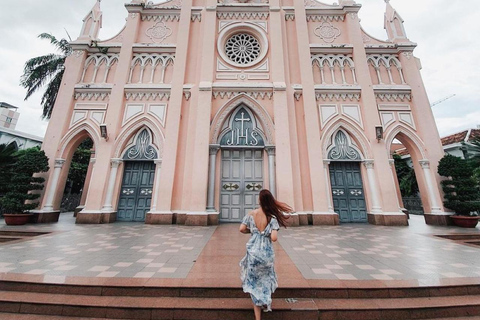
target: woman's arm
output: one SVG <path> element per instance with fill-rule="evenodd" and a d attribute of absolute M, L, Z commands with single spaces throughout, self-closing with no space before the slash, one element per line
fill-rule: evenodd
<path fill-rule="evenodd" d="M 277 230 L 273 230 L 270 237 L 272 241 L 272 242 L 276 242 L 278 238 L 278 232 Z"/>
<path fill-rule="evenodd" d="M 250 233 L 250 231 L 247 227 L 247 225 L 243 224 L 241 224 L 239 230 L 242 233 L 246 234 Z"/>

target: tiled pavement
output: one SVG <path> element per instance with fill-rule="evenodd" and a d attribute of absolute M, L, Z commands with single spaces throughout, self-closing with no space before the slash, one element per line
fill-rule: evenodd
<path fill-rule="evenodd" d="M 238 285 L 238 262 L 244 253 L 247 236 L 237 233 L 237 225 L 221 225 L 216 227 L 156 226 L 139 223 L 116 223 L 108 225 L 75 225 L 71 214 L 62 214 L 59 224 L 45 225 L 31 225 L 20 227 L 8 227 L 0 220 L 0 230 L 49 231 L 53 233 L 23 241 L 0 244 L 0 273 L 36 275 L 42 275 L 56 282 L 66 277 L 129 278 L 150 279 L 173 278 L 189 280 L 193 283 L 209 283 L 217 277 L 220 283 L 228 282 L 232 285 Z M 314 226 L 281 229 L 279 244 L 275 245 L 280 285 L 292 285 L 317 279 L 330 280 L 430 280 L 456 278 L 480 278 L 480 247 L 468 246 L 433 236 L 455 233 L 480 233 L 478 228 L 471 230 L 449 227 L 436 227 L 426 226 L 422 217 L 413 216 L 410 227 L 386 227 L 366 225 Z"/>
<path fill-rule="evenodd" d="M 439 238 L 434 236 L 455 233 L 476 233 L 480 235 L 479 228 L 471 230 L 452 227 L 434 227 L 425 225 L 422 217 L 412 216 L 409 227 L 390 227 L 366 225 L 318 226 L 291 228 L 281 232 L 280 243 L 289 256 L 306 279 L 370 280 L 407 280 L 411 279 L 428 280 L 443 278 L 461 278 L 480 277 L 480 247 L 470 246 Z"/>
<path fill-rule="evenodd" d="M 137 223 L 118 223 L 107 225 L 76 225 L 70 215 L 63 214 L 60 223 L 49 225 L 30 225 L 26 227 L 8 227 L 4 226 L 0 230 L 29 230 L 54 231 L 47 235 L 35 237 L 30 240 L 13 243 L 5 243 L 0 245 L 0 273 L 20 273 L 33 275 L 60 276 L 143 278 L 185 278 L 194 264 L 196 259 L 217 227 L 154 226 Z"/>

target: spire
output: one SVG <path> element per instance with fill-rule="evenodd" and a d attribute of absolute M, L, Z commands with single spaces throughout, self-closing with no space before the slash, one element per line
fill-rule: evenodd
<path fill-rule="evenodd" d="M 97 0 L 96 4 L 93 7 L 83 20 L 83 25 L 81 33 L 79 39 L 84 40 L 94 40 L 98 39 L 98 35 L 101 27 L 102 27 L 102 13 L 100 5 L 102 0 Z"/>
<path fill-rule="evenodd" d="M 408 40 L 404 27 L 404 21 L 396 10 L 392 6 L 390 3 L 390 0 L 384 0 L 386 4 L 386 8 L 384 24 L 384 28 L 387 30 L 388 40 L 392 41 L 397 42 L 401 40 Z"/>

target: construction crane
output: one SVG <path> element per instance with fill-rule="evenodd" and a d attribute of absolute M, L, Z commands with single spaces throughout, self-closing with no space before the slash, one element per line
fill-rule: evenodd
<path fill-rule="evenodd" d="M 432 106 L 430 107 L 433 107 L 446 101 L 447 100 L 448 100 L 456 96 L 456 94 L 453 94 L 451 95 L 436 101 L 430 105 Z"/>

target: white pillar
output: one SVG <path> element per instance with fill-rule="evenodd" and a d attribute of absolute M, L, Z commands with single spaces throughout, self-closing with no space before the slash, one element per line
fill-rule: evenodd
<path fill-rule="evenodd" d="M 391 170 L 391 174 L 393 186 L 395 186 L 395 190 L 397 194 L 396 200 L 399 211 L 403 212 L 404 207 L 403 209 L 400 205 L 400 199 L 397 197 L 401 196 L 400 190 L 397 190 L 397 184 L 399 188 L 399 182 L 398 182 L 395 170 L 396 170 L 395 165 L 395 160 L 393 159 L 389 159 L 390 168 Z"/>
<path fill-rule="evenodd" d="M 158 200 L 158 196 L 160 184 L 161 169 L 162 165 L 162 159 L 158 159 L 153 162 L 156 164 L 155 173 L 155 179 L 153 188 L 154 192 L 152 201 L 152 205 L 150 211 L 156 211 Z"/>
<path fill-rule="evenodd" d="M 113 194 L 119 165 L 121 164 L 123 160 L 122 159 L 118 159 L 114 158 L 116 159 L 111 159 L 111 168 L 110 175 L 108 183 L 106 196 L 105 200 L 104 205 L 101 211 L 104 212 L 113 212 L 113 204 L 112 206 Z"/>
<path fill-rule="evenodd" d="M 371 201 L 372 207 L 371 214 L 377 214 L 382 213 L 382 209 L 380 204 L 378 188 L 374 169 L 374 160 L 364 160 L 364 164 L 367 170 L 368 183 L 371 196 Z"/>
<path fill-rule="evenodd" d="M 207 202 L 207 212 L 216 212 L 215 207 L 215 192 L 216 160 L 216 156 L 220 147 L 220 145 L 210 145 L 209 148 L 209 177 L 208 181 Z"/>
<path fill-rule="evenodd" d="M 54 211 L 53 203 L 57 190 L 59 178 L 64 164 L 66 160 L 64 159 L 55 159 L 54 164 L 54 171 L 52 176 L 51 181 L 50 187 L 47 193 L 45 206 L 43 207 L 42 211 Z"/>
<path fill-rule="evenodd" d="M 276 186 L 275 165 L 275 154 L 276 156 L 275 150 L 275 146 L 266 146 L 265 149 L 268 155 L 268 159 L 269 179 L 269 185 L 270 191 L 275 198 L 276 195 Z"/>
<path fill-rule="evenodd" d="M 430 166 L 430 161 L 426 159 L 424 159 L 419 161 L 424 173 L 426 185 L 427 186 L 429 201 L 430 201 L 431 211 L 432 214 L 443 214 L 442 208 L 438 203 L 435 191 L 435 186 L 434 179 L 431 173 Z"/>
<path fill-rule="evenodd" d="M 329 171 L 329 166 L 331 162 L 330 160 L 324 160 L 324 165 L 326 189 L 327 193 L 328 207 L 328 211 L 334 213 L 334 211 L 331 187 L 331 183 Z"/>

